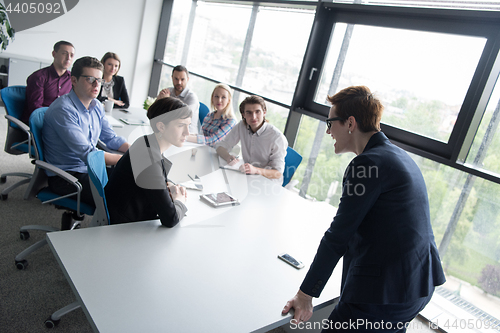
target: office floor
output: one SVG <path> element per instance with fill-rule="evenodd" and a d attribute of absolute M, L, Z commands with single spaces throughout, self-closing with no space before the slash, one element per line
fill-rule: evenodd
<path fill-rule="evenodd" d="M 75 297 L 71 289 L 48 246 L 40 249 L 28 257 L 29 265 L 25 271 L 18 271 L 14 264 L 14 257 L 28 246 L 41 239 L 46 235 L 42 232 L 31 232 L 30 240 L 22 241 L 19 237 L 19 228 L 24 225 L 31 224 L 51 225 L 59 228 L 62 211 L 56 209 L 52 206 L 44 206 L 36 199 L 29 201 L 22 200 L 26 184 L 10 193 L 7 201 L 0 201 L 0 331 L 5 333 L 32 332 L 51 332 L 80 333 L 93 332 L 81 308 L 63 317 L 58 327 L 52 331 L 44 327 L 44 322 L 52 312 L 74 301 Z M 34 168 L 26 155 L 13 156 L 6 153 L 1 148 L 0 155 L 0 175 L 9 172 L 24 172 L 31 173 Z M 0 106 L 0 148 L 4 146 L 7 126 L 3 116 L 6 112 Z M 425 324 L 412 325 L 408 332 L 413 333 L 433 332 L 425 329 Z M 19 177 L 7 177 L 7 182 L 0 185 L 0 190 L 18 181 Z M 273 333 L 285 333 L 285 328 L 278 328 L 271 331 Z M 88 224 L 91 219 L 87 218 L 84 222 L 84 226 Z M 413 322 L 417 323 L 418 319 Z"/>
<path fill-rule="evenodd" d="M 0 332 L 38 332 L 51 331 L 45 328 L 44 323 L 51 313 L 75 300 L 72 291 L 48 246 L 43 247 L 28 257 L 29 265 L 25 271 L 20 271 L 15 267 L 14 260 L 15 256 L 27 247 L 45 236 L 44 232 L 31 232 L 30 240 L 22 241 L 19 237 L 19 228 L 24 225 L 31 224 L 51 225 L 59 228 L 62 212 L 51 206 L 44 206 L 36 199 L 29 201 L 22 200 L 27 185 L 23 185 L 10 193 L 7 201 L 0 201 Z M 0 107 L 0 175 L 9 172 L 21 172 L 32 173 L 34 168 L 26 155 L 13 156 L 5 153 L 3 149 L 5 140 L 7 123 L 3 116 L 5 112 L 3 107 Z M 93 332 L 82 310 L 77 310 L 63 318 L 57 331 L 62 332 L 73 332 L 78 333 Z M 7 177 L 7 182 L 0 185 L 1 190 L 18 181 L 20 177 Z"/>

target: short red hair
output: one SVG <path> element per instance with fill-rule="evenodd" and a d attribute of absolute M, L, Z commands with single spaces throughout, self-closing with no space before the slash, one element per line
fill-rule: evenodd
<path fill-rule="evenodd" d="M 361 132 L 380 131 L 380 123 L 384 108 L 379 99 L 375 98 L 368 87 L 364 86 L 351 86 L 340 91 L 332 96 L 328 96 L 327 99 L 331 104 L 335 106 L 336 115 L 344 120 L 340 122 L 343 123 L 351 116 L 355 118 Z"/>

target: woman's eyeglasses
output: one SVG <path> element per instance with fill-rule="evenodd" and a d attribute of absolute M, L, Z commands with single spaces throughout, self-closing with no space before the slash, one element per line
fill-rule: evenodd
<path fill-rule="evenodd" d="M 331 129 L 331 123 L 334 121 L 344 120 L 343 118 L 339 117 L 332 117 L 334 118 L 329 118 L 325 120 L 328 129 Z"/>
<path fill-rule="evenodd" d="M 92 84 L 97 81 L 100 85 L 101 84 L 104 82 L 104 79 L 100 78 L 92 77 L 94 76 L 81 75 L 81 77 L 84 77 L 89 84 Z"/>

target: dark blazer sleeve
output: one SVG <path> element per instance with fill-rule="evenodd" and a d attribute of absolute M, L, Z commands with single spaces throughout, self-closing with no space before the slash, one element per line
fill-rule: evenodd
<path fill-rule="evenodd" d="M 121 107 L 115 104 L 113 108 L 127 108 L 130 106 L 129 97 L 125 84 L 124 78 L 120 76 L 115 75 L 113 79 L 114 79 L 115 83 L 113 87 L 113 93 L 115 97 L 114 96 L 115 99 L 123 101 L 125 104 Z"/>
<path fill-rule="evenodd" d="M 181 219 L 177 213 L 176 207 L 170 196 L 168 190 L 144 190 L 143 192 L 146 198 L 154 208 L 160 219 L 162 225 L 168 227 L 172 227 L 178 224 Z"/>
<path fill-rule="evenodd" d="M 356 177 L 356 170 L 369 170 L 376 166 L 373 161 L 361 155 L 354 159 L 348 167 L 343 182 L 343 190 L 336 216 L 322 239 L 314 260 L 300 288 L 305 293 L 314 297 L 319 297 L 320 294 L 339 260 L 345 253 L 348 247 L 350 241 L 363 221 L 368 211 L 372 208 L 380 194 L 380 188 L 379 179 L 375 177 Z"/>
<path fill-rule="evenodd" d="M 143 200 L 151 206 L 158 215 L 161 221 L 162 225 L 169 227 L 176 226 L 183 217 L 186 210 L 185 206 L 180 202 L 172 200 L 162 171 L 161 163 L 155 163 L 143 171 L 136 180 L 137 185 L 142 188 L 142 192 L 145 198 Z"/>

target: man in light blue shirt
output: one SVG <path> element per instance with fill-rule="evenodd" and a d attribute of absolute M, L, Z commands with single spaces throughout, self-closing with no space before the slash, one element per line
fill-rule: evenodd
<path fill-rule="evenodd" d="M 130 146 L 123 137 L 117 136 L 106 118 L 102 104 L 96 99 L 101 87 L 103 66 L 98 59 L 90 57 L 84 57 L 75 61 L 71 73 L 72 90 L 67 94 L 62 96 L 52 103 L 46 112 L 44 119 L 42 135 L 45 158 L 48 162 L 77 177 L 82 186 L 81 201 L 94 206 L 86 164 L 88 154 L 92 151 L 97 150 L 96 146 L 99 138 L 111 149 L 126 152 Z M 63 195 L 75 192 L 75 187 L 61 178 L 49 173 L 48 185 L 51 190 L 58 194 Z M 122 155 L 105 152 L 105 161 L 107 165 L 115 165 Z"/>

